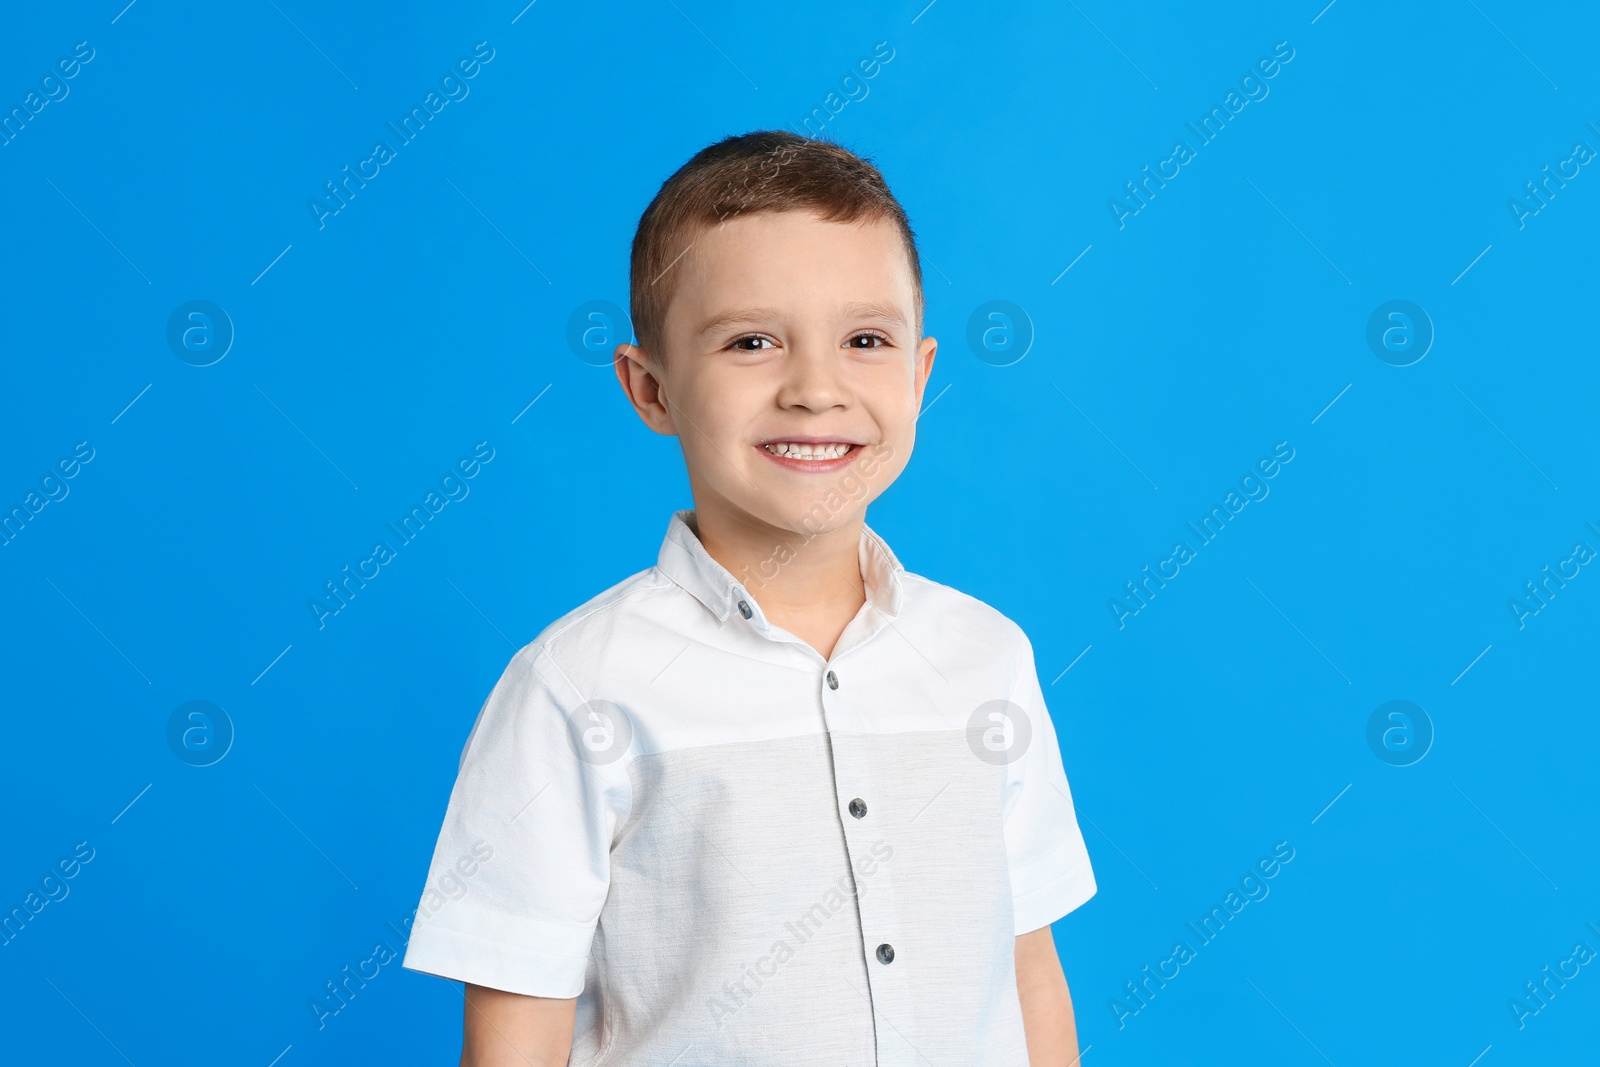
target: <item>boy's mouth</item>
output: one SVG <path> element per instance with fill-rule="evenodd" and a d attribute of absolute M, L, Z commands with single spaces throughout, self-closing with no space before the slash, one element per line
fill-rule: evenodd
<path fill-rule="evenodd" d="M 846 465 L 853 460 L 853 454 L 862 447 L 856 443 L 839 439 L 815 438 L 764 441 L 758 446 L 766 455 L 785 466 L 806 471 L 830 471 Z"/>

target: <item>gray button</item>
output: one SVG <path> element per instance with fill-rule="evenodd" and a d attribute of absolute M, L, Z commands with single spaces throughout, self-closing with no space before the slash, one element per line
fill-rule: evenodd
<path fill-rule="evenodd" d="M 826 673 L 826 681 L 830 689 L 838 690 L 839 685 L 836 674 L 831 670 Z"/>
<path fill-rule="evenodd" d="M 867 807 L 861 798 L 856 798 L 849 802 L 848 809 L 851 815 L 858 819 L 863 818 L 867 812 Z"/>
<path fill-rule="evenodd" d="M 740 599 L 737 604 L 739 610 L 742 616 L 747 620 L 752 617 L 752 610 L 746 600 Z"/>
<path fill-rule="evenodd" d="M 894 951 L 891 945 L 884 943 L 877 947 L 876 954 L 881 963 L 888 964 L 892 962 L 894 958 Z"/>

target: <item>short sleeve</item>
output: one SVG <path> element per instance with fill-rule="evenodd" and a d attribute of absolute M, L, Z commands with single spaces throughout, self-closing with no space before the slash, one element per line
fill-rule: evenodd
<path fill-rule="evenodd" d="M 571 999 L 583 991 L 592 938 L 610 885 L 609 855 L 612 839 L 631 802 L 624 760 L 585 750 L 573 733 L 568 718 L 586 706 L 542 645 L 535 643 L 516 654 L 484 703 L 465 744 L 403 960 L 407 969 L 525 995 Z"/>
<path fill-rule="evenodd" d="M 1096 892 L 1096 884 L 1064 770 L 1057 736 L 1038 681 L 1031 642 L 1023 635 L 1022 653 L 1017 657 L 1011 699 L 1024 713 L 1030 734 L 1025 752 L 1008 765 L 1002 815 L 1010 872 L 1016 935 L 1050 925 L 1088 900 Z"/>

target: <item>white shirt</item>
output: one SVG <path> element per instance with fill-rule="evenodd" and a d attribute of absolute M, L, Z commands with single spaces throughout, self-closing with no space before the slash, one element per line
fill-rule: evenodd
<path fill-rule="evenodd" d="M 708 1064 L 915 1067 L 929 1063 L 1026 1067 L 1028 1061 L 1014 972 L 1014 936 L 1048 925 L 1092 897 L 1096 886 L 1027 637 L 1013 621 L 975 598 L 906 571 L 877 533 L 864 526 L 858 554 L 868 599 L 827 657 L 765 617 L 747 588 L 705 551 L 688 509 L 674 513 L 656 563 L 560 618 L 516 654 L 481 709 L 463 754 L 403 963 L 406 968 L 521 994 L 577 999 L 572 1067 L 689 1067 Z"/>

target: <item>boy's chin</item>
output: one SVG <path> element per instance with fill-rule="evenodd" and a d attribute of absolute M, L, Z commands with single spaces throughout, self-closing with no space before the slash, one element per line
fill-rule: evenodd
<path fill-rule="evenodd" d="M 823 536 L 848 527 L 858 519 L 863 507 L 862 503 L 825 490 L 810 493 L 776 493 L 758 502 L 748 502 L 742 507 L 748 514 L 772 527 L 801 538 Z"/>

